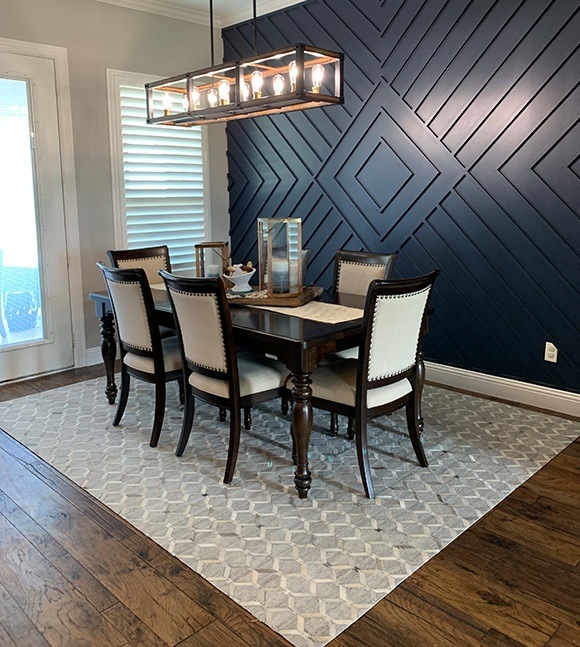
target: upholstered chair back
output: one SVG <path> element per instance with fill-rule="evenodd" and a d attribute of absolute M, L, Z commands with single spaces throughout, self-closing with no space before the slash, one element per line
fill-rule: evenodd
<path fill-rule="evenodd" d="M 374 380 L 388 378 L 405 372 L 415 365 L 422 323 L 431 288 L 431 285 L 418 290 L 402 294 L 377 294 L 374 304 L 372 321 L 370 321 L 367 378 L 370 382 Z"/>
<path fill-rule="evenodd" d="M 170 286 L 169 290 L 177 320 L 181 322 L 187 322 L 187 325 L 181 326 L 181 332 L 185 357 L 188 362 L 196 366 L 226 373 L 228 368 L 222 318 L 219 307 L 217 294 L 209 292 L 198 293 L 181 291 Z"/>
<path fill-rule="evenodd" d="M 369 285 L 374 280 L 389 279 L 392 275 L 397 254 L 379 254 L 363 252 L 357 252 L 346 250 L 339 250 L 336 255 L 335 262 L 335 293 L 342 293 L 365 296 Z"/>
<path fill-rule="evenodd" d="M 159 270 L 170 272 L 171 268 L 168 246 L 160 246 L 129 250 L 109 250 L 107 253 L 112 265 L 122 269 L 126 269 L 138 267 L 144 270 L 149 284 L 155 285 L 162 282 L 158 274 Z"/>

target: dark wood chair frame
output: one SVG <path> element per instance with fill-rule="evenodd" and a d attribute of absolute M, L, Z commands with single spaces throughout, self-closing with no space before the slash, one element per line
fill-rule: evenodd
<path fill-rule="evenodd" d="M 424 367 L 422 359 L 422 343 L 425 332 L 425 320 L 428 302 L 425 307 L 419 334 L 414 364 L 411 368 L 384 379 L 369 381 L 364 377 L 368 374 L 371 334 L 377 300 L 381 295 L 396 295 L 418 291 L 432 286 L 439 272 L 438 270 L 424 276 L 396 281 L 372 281 L 367 294 L 362 327 L 363 335 L 359 349 L 359 363 L 356 387 L 356 405 L 352 406 L 318 398 L 313 395 L 312 400 L 313 406 L 327 411 L 346 416 L 354 421 L 354 432 L 358 461 L 365 492 L 368 498 L 375 498 L 368 458 L 367 420 L 391 413 L 405 406 L 408 430 L 414 450 L 420 465 L 426 467 L 428 463 L 421 441 L 423 422 L 421 415 L 421 401 L 424 378 Z M 398 381 L 407 377 L 413 389 L 406 396 L 384 405 L 370 409 L 366 407 L 367 392 L 372 389 L 379 388 Z"/>
<path fill-rule="evenodd" d="M 182 356 L 185 399 L 185 408 L 181 434 L 176 451 L 176 456 L 181 456 L 186 448 L 193 424 L 195 409 L 195 397 L 209 404 L 228 411 L 230 415 L 230 429 L 228 455 L 224 477 L 224 483 L 228 484 L 232 481 L 238 456 L 241 431 L 241 410 L 247 411 L 254 404 L 280 397 L 283 388 L 281 388 L 240 397 L 238 366 L 231 319 L 223 281 L 219 278 L 181 278 L 160 270 L 160 275 L 167 285 L 170 302 L 172 306 Z M 212 294 L 216 296 L 220 317 L 222 324 L 227 370 L 224 372 L 199 366 L 189 361 L 185 355 L 181 325 L 175 310 L 171 289 L 188 293 L 193 292 L 200 294 Z M 229 396 L 225 398 L 197 389 L 189 383 L 189 376 L 195 372 L 227 383 Z"/>
<path fill-rule="evenodd" d="M 183 390 L 183 373 L 182 369 L 169 372 L 165 370 L 164 359 L 160 332 L 157 323 L 154 302 L 145 271 L 140 268 L 121 269 L 109 267 L 98 261 L 97 265 L 105 277 L 105 282 L 110 298 L 114 315 L 118 322 L 115 301 L 109 289 L 108 280 L 116 281 L 139 282 L 144 301 L 152 347 L 152 351 L 147 351 L 130 345 L 119 335 L 119 342 L 121 358 L 121 387 L 117 410 L 113 422 L 113 426 L 119 425 L 126 408 L 130 387 L 130 376 L 155 385 L 155 407 L 153 427 L 150 442 L 150 447 L 155 447 L 158 443 L 165 413 L 166 395 L 166 382 L 178 381 L 181 394 Z M 152 359 L 154 366 L 154 373 L 140 371 L 126 365 L 124 359 L 128 352 Z"/>
<path fill-rule="evenodd" d="M 387 280 L 391 279 L 398 254 L 397 252 L 387 253 L 363 252 L 343 249 L 339 249 L 336 253 L 335 258 L 333 280 L 333 296 L 335 302 L 340 302 L 340 295 L 338 291 L 340 265 L 342 261 L 358 263 L 369 265 L 385 265 L 385 270 L 382 279 Z M 330 435 L 334 437 L 338 435 L 339 429 L 338 414 L 333 412 L 330 421 Z M 354 437 L 354 420 L 350 417 L 348 420 L 347 437 L 352 440 Z"/>

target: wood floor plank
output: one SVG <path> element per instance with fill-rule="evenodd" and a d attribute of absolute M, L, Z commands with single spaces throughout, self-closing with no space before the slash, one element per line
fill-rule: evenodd
<path fill-rule="evenodd" d="M 500 510 L 494 510 L 494 514 L 488 516 L 481 520 L 481 527 L 493 533 L 510 539 L 564 563 L 576 566 L 580 561 L 580 546 L 575 538 L 559 530 L 540 525 L 536 521 L 506 513 Z"/>
<path fill-rule="evenodd" d="M 50 647 L 49 643 L 45 640 L 38 630 L 15 602 L 0 583 L 0 625 L 3 631 L 3 635 L 8 637 L 7 647 L 11 647 L 11 643 L 19 647 Z M 4 567 L 4 558 L 2 561 L 2 570 Z M 0 643 L 3 647 L 5 643 Z"/>
<path fill-rule="evenodd" d="M 179 647 L 248 647 L 248 643 L 229 629 L 219 621 L 215 621 L 198 632 L 179 645 Z"/>
<path fill-rule="evenodd" d="M 151 630 L 133 613 L 124 605 L 119 602 L 105 611 L 102 615 L 128 639 L 130 645 L 137 647 L 168 647 L 166 642 L 162 641 L 160 637 Z"/>
<path fill-rule="evenodd" d="M 76 560 L 52 537 L 38 524 L 27 515 L 17 506 L 0 490 L 0 512 L 8 519 L 17 530 L 29 540 L 42 555 L 46 559 L 73 585 L 80 591 L 83 595 L 97 610 L 101 611 L 119 602 L 103 585 Z"/>
<path fill-rule="evenodd" d="M 488 624 L 492 628 L 507 636 L 528 646 L 543 646 L 559 625 L 548 616 L 537 612 L 506 593 L 503 587 L 492 580 L 487 580 L 472 569 L 460 566 L 440 554 L 430 560 L 428 569 L 421 569 L 415 573 L 414 582 L 436 597 L 442 597 L 460 611 Z"/>
<path fill-rule="evenodd" d="M 56 539 L 76 559 L 97 578 L 124 604 L 146 623 L 159 637 L 170 645 L 175 645 L 212 620 L 210 616 L 192 600 L 132 553 L 99 525 L 71 506 L 67 513 L 62 512 L 64 500 L 52 488 L 37 480 L 36 499 L 30 500 L 30 475 L 23 466 L 12 466 L 9 476 L 3 482 L 3 489 L 10 498 L 29 515 L 35 518 L 41 518 L 44 529 Z M 4 459 L 6 455 L 0 452 L 0 473 L 9 471 Z"/>
<path fill-rule="evenodd" d="M 555 633 L 545 646 L 548 647 L 567 647 L 580 646 L 580 635 L 578 631 L 575 631 L 568 626 L 561 626 Z"/>
<path fill-rule="evenodd" d="M 62 647 L 74 645 L 78 647 L 122 647 L 127 642 L 76 589 L 34 548 L 30 542 L 9 523 L 4 516 L 0 514 L 0 533 L 3 549 L 3 567 L 0 571 L 0 583 L 21 610 L 31 621 L 34 626 L 52 647 Z"/>

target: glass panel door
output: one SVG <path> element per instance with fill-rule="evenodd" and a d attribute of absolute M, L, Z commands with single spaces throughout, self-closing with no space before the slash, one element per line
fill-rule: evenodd
<path fill-rule="evenodd" d="M 73 366 L 74 355 L 61 156 L 55 61 L 47 57 L 17 54 L 2 50 L 0 42 L 0 319 L 0 382 L 61 370 Z"/>
<path fill-rule="evenodd" d="M 0 344 L 4 346 L 27 343 L 44 338 L 42 310 L 42 291 L 38 251 L 35 167 L 32 152 L 32 134 L 28 81 L 24 80 L 0 78 L 0 176 L 2 180 L 2 191 L 0 195 Z"/>

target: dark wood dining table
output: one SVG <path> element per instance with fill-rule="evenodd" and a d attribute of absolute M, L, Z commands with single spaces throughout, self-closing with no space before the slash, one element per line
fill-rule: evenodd
<path fill-rule="evenodd" d="M 300 498 L 306 498 L 312 481 L 308 463 L 308 451 L 312 427 L 313 416 L 311 399 L 310 376 L 323 357 L 331 353 L 359 345 L 362 322 L 361 318 L 341 323 L 331 324 L 292 316 L 292 308 L 286 308 L 284 313 L 276 312 L 259 307 L 230 307 L 235 342 L 239 347 L 274 355 L 285 364 L 292 376 L 292 394 L 291 433 L 293 444 L 293 459 L 296 465 L 294 482 Z M 114 365 L 116 357 L 115 327 L 109 298 L 107 292 L 94 292 L 88 296 L 95 303 L 96 313 L 100 320 L 101 350 L 107 376 L 106 395 L 111 405 L 115 402 L 117 391 L 114 376 Z M 153 289 L 153 293 L 159 325 L 174 327 L 173 317 L 167 295 L 164 290 Z M 364 296 L 351 298 L 344 297 L 344 304 L 363 308 Z"/>

